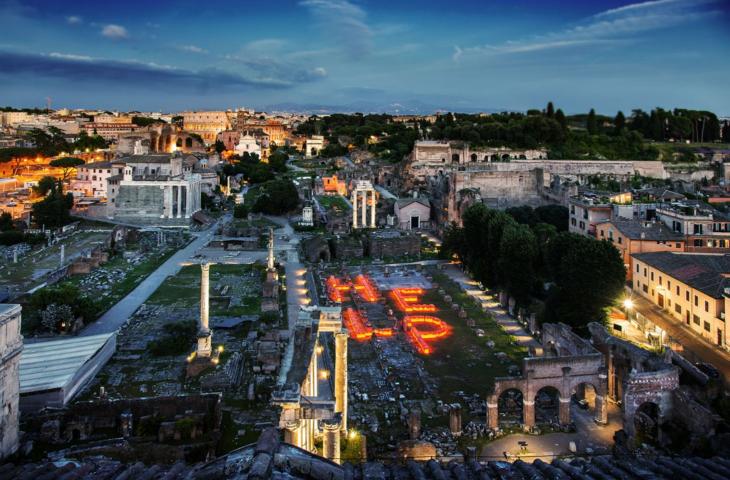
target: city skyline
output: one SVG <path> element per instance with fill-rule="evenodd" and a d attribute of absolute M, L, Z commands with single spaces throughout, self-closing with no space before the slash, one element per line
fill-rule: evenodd
<path fill-rule="evenodd" d="M 684 107 L 710 110 L 730 116 L 730 97 L 725 94 L 724 81 L 730 70 L 721 60 L 730 54 L 729 3 L 721 0 L 661 0 L 641 2 L 461 2 L 444 12 L 437 2 L 420 2 L 417 8 L 406 2 L 327 0 L 293 0 L 285 2 L 208 2 L 202 7 L 194 2 L 127 3 L 100 6 L 93 2 L 0 1 L 0 27 L 6 33 L 0 45 L 0 76 L 3 86 L 0 104 L 25 107 L 42 106 L 50 96 L 54 107 L 179 111 L 189 109 L 222 109 L 243 106 L 289 110 L 337 110 L 425 112 L 441 109 L 458 111 L 519 110 L 541 106 L 550 99 L 570 114 L 594 108 L 600 113 L 613 114 L 618 110 Z"/>

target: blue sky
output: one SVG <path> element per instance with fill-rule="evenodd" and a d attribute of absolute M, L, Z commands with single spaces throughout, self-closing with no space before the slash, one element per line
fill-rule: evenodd
<path fill-rule="evenodd" d="M 0 105 L 39 106 L 50 96 L 55 107 L 100 107 L 112 109 L 173 110 L 292 104 L 337 106 L 375 111 L 399 104 L 423 109 L 440 108 L 453 110 L 506 109 L 520 110 L 543 106 L 550 99 L 567 112 L 583 112 L 592 107 L 605 114 L 638 107 L 648 109 L 655 106 L 701 108 L 730 116 L 730 0 L 579 1 L 525 0 L 283 0 L 71 1 L 0 0 Z"/>

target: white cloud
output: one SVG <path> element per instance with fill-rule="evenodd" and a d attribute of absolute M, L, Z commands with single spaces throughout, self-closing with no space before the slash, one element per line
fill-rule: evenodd
<path fill-rule="evenodd" d="M 318 19 L 319 27 L 330 36 L 332 41 L 342 46 L 349 55 L 356 58 L 366 56 L 372 51 L 374 32 L 367 23 L 367 14 L 362 8 L 346 0 L 304 0 L 299 3 L 308 9 Z"/>
<path fill-rule="evenodd" d="M 66 22 L 71 25 L 81 24 L 84 20 L 79 16 L 75 15 L 71 15 L 66 17 Z"/>
<path fill-rule="evenodd" d="M 452 59 L 457 62 L 468 55 L 484 55 L 515 54 L 590 45 L 601 45 L 622 44 L 645 32 L 672 27 L 682 24 L 701 20 L 718 15 L 718 11 L 702 9 L 701 5 L 715 3 L 719 0 L 656 0 L 632 4 L 600 12 L 574 27 L 529 39 L 510 41 L 498 44 L 464 47 L 456 46 Z"/>
<path fill-rule="evenodd" d="M 106 37 L 113 39 L 123 39 L 128 38 L 129 34 L 126 28 L 122 26 L 113 24 L 106 24 L 102 29 L 101 34 Z"/>
<path fill-rule="evenodd" d="M 207 54 L 208 50 L 202 48 L 194 45 L 183 45 L 179 47 L 179 49 L 187 52 L 199 54 Z"/>
<path fill-rule="evenodd" d="M 55 52 L 52 52 L 48 54 L 50 57 L 69 60 L 86 61 L 93 61 L 97 59 L 95 59 L 89 56 L 72 54 L 68 54 Z"/>

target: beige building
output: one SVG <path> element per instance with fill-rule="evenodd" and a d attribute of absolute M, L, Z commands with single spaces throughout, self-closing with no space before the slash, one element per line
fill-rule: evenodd
<path fill-rule="evenodd" d="M 695 334 L 714 344 L 727 348 L 729 338 L 726 323 L 726 313 L 730 307 L 730 255 L 720 254 L 700 254 L 665 252 L 633 254 L 633 291 L 646 298 L 669 314 L 678 322 L 683 324 Z"/>
<path fill-rule="evenodd" d="M 23 344 L 23 340 L 20 333 L 21 317 L 21 305 L 9 304 L 0 304 L 0 460 L 12 454 L 17 450 L 19 441 L 19 366 Z"/>
<path fill-rule="evenodd" d="M 188 132 L 195 133 L 201 136 L 207 145 L 214 143 L 218 134 L 223 131 L 231 129 L 231 122 L 229 112 L 223 111 L 190 111 L 182 113 L 184 130 Z"/>

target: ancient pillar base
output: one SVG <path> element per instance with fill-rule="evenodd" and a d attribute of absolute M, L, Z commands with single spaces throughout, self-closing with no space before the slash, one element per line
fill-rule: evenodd
<path fill-rule="evenodd" d="M 524 421 L 523 426 L 526 431 L 532 431 L 535 425 L 535 404 L 534 400 L 523 400 L 523 419 Z"/>
<path fill-rule="evenodd" d="M 339 417 L 322 421 L 323 431 L 323 456 L 328 459 L 336 463 L 341 463 L 340 452 L 341 424 Z"/>
<path fill-rule="evenodd" d="M 596 424 L 603 425 L 608 424 L 607 413 L 607 406 L 606 401 L 604 396 L 596 394 L 595 399 L 595 416 L 594 420 Z"/>
<path fill-rule="evenodd" d="M 204 371 L 210 368 L 218 365 L 221 351 L 219 346 L 219 349 L 209 352 L 207 356 L 198 356 L 197 351 L 192 353 L 187 359 L 186 376 L 189 378 L 199 376 Z M 211 335 L 205 337 L 209 349 L 210 347 Z M 199 347 L 200 345 L 200 341 L 203 338 L 199 338 Z"/>

